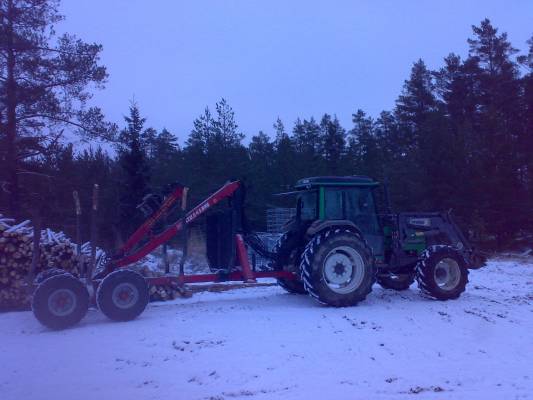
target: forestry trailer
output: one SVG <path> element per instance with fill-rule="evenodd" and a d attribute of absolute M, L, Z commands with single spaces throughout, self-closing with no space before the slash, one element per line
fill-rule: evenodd
<path fill-rule="evenodd" d="M 244 185 L 239 181 L 229 182 L 190 210 L 186 210 L 187 187 L 178 185 L 163 198 L 154 195 L 146 197 L 141 207 L 149 217 L 113 257 L 108 260 L 104 269 L 95 274 L 90 270 L 83 272 L 79 278 L 58 269 L 46 270 L 36 278 L 32 306 L 34 314 L 41 323 L 53 329 L 62 329 L 75 324 L 83 318 L 92 302 L 110 319 L 121 321 L 134 319 L 143 312 L 149 300 L 149 286 L 174 283 L 180 285 L 204 282 L 242 281 L 250 283 L 262 278 L 276 278 L 281 287 L 291 293 L 308 294 L 320 303 L 337 307 L 352 306 L 365 299 L 376 281 L 384 288 L 406 290 L 416 279 L 423 294 L 438 300 L 457 299 L 463 291 L 468 281 L 468 270 L 484 266 L 484 258 L 475 251 L 454 221 L 451 213 L 377 213 L 375 193 L 380 184 L 365 176 L 315 177 L 298 180 L 292 192 L 278 194 L 295 198 L 296 215 L 284 226 L 284 231 L 274 249 L 270 251 L 256 234 L 247 228 L 244 210 Z M 179 273 L 146 278 L 128 267 L 171 239 L 179 233 L 183 235 L 184 247 Z M 212 274 L 189 275 L 184 273 L 188 227 L 205 212 L 207 257 Z M 177 207 L 183 210 L 180 218 L 158 233 L 154 232 L 154 225 Z M 247 246 L 270 262 L 260 267 L 249 260 Z"/>

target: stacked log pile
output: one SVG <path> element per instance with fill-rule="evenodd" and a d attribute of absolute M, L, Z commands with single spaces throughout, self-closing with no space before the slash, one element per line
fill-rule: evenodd
<path fill-rule="evenodd" d="M 107 256 L 104 250 L 103 250 L 96 246 L 95 263 L 95 268 L 93 272 L 93 276 L 97 274 L 104 269 L 105 265 L 107 261 Z M 87 242 L 82 244 L 81 248 L 82 260 L 84 271 L 88 269 L 90 261 L 91 251 L 91 243 Z"/>
<path fill-rule="evenodd" d="M 175 299 L 184 296 L 184 291 L 179 287 L 177 283 L 172 282 L 167 285 L 151 285 L 149 289 L 150 297 L 150 301 L 163 301 Z M 143 275 L 145 277 L 156 277 L 163 276 L 164 273 L 157 271 L 155 271 L 141 264 L 133 268 Z"/>
<path fill-rule="evenodd" d="M 15 225 L 13 220 L 0 216 L 0 309 L 6 309 L 23 308 L 29 304 L 29 286 L 28 277 L 31 269 L 33 248 L 33 230 L 29 220 Z M 78 268 L 74 244 L 62 233 L 57 233 L 47 229 L 41 231 L 40 250 L 40 256 L 35 273 L 36 274 L 47 268 L 60 268 L 74 274 L 78 274 Z"/>

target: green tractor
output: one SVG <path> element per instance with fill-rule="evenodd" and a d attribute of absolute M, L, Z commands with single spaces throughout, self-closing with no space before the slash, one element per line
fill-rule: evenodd
<path fill-rule="evenodd" d="M 407 290 L 416 279 L 423 294 L 438 300 L 457 299 L 465 289 L 468 279 L 468 270 L 482 267 L 485 261 L 469 243 L 449 213 L 378 213 L 376 205 L 376 190 L 379 186 L 378 182 L 363 176 L 342 177 L 315 177 L 298 180 L 294 192 L 279 194 L 296 196 L 296 216 L 287 223 L 274 251 L 276 255 L 275 269 L 284 269 L 297 275 L 300 279 L 278 279 L 279 284 L 290 293 L 308 294 L 323 304 L 342 307 L 354 305 L 367 297 L 376 281 L 384 288 L 396 290 Z"/>

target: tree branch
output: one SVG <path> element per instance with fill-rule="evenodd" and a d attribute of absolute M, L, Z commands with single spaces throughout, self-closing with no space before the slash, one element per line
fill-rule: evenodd
<path fill-rule="evenodd" d="M 99 133 L 91 130 L 81 124 L 66 118 L 58 117 L 52 115 L 44 114 L 30 114 L 32 115 L 28 115 L 17 118 L 17 121 L 19 121 L 36 118 L 41 118 L 48 119 L 60 122 L 71 125 L 77 127 L 90 134 L 97 136 L 99 136 Z"/>

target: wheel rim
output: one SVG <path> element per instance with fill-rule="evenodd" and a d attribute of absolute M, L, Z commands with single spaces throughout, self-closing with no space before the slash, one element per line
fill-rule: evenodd
<path fill-rule="evenodd" d="M 340 294 L 346 294 L 351 292 L 355 289 L 360 286 L 364 278 L 365 273 L 365 268 L 363 260 L 359 253 L 351 247 L 347 246 L 340 246 L 330 251 L 325 259 L 323 269 L 323 278 L 328 287 L 333 291 Z"/>
<path fill-rule="evenodd" d="M 48 309 L 54 316 L 61 317 L 67 316 L 73 312 L 77 305 L 77 298 L 75 294 L 71 289 L 58 289 L 51 293 L 48 299 Z"/>
<path fill-rule="evenodd" d="M 461 270 L 458 263 L 454 260 L 450 258 L 445 258 L 440 261 L 437 264 L 434 271 L 434 278 L 437 285 L 440 288 L 447 291 L 455 289 L 459 283 L 461 278 Z"/>
<path fill-rule="evenodd" d="M 132 284 L 128 282 L 124 282 L 117 285 L 114 289 L 112 293 L 112 298 L 113 304 L 117 307 L 121 309 L 126 309 L 131 308 L 135 304 L 136 304 L 139 298 L 139 292 L 137 288 Z"/>

